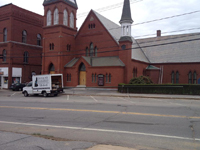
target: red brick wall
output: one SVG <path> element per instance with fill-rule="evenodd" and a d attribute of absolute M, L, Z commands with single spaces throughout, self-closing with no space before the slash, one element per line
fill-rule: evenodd
<path fill-rule="evenodd" d="M 0 52 L 1 54 L 4 48 L 7 52 L 7 58 L 5 63 L 0 60 L 0 67 L 9 67 L 9 87 L 12 81 L 12 69 L 13 67 L 22 68 L 22 82 L 27 82 L 31 80 L 31 75 L 32 71 L 34 71 L 38 74 L 40 74 L 41 70 L 41 58 L 42 48 L 41 46 L 37 46 L 37 35 L 38 33 L 42 35 L 43 37 L 43 28 L 42 30 L 43 22 L 43 16 L 39 15 L 23 9 L 11 4 L 10 4 L 0 8 L 0 31 L 2 31 L 6 27 L 8 31 L 7 42 L 3 43 L 3 36 L 1 33 L 0 40 Z M 22 33 L 23 29 L 27 31 L 27 42 L 26 44 L 22 43 Z M 23 59 L 24 53 L 26 50 L 29 54 L 28 63 L 24 63 L 24 57 Z"/>
<path fill-rule="evenodd" d="M 73 7 L 63 2 L 57 2 L 59 3 L 54 3 L 49 5 L 45 5 L 44 8 L 44 14 L 45 12 L 44 21 L 44 31 L 43 29 L 44 38 L 43 45 L 44 43 L 43 50 L 43 64 L 42 73 L 44 74 L 48 74 L 49 72 L 49 66 L 52 62 L 55 68 L 55 73 L 63 73 L 64 71 L 64 65 L 68 63 L 70 60 L 74 58 L 74 56 L 72 56 L 73 52 L 75 49 L 75 41 L 74 37 L 77 32 L 76 23 L 76 8 Z M 54 15 L 54 10 L 57 8 L 59 12 L 59 24 L 57 25 L 53 25 Z M 68 13 L 68 26 L 64 26 L 63 23 L 63 13 L 64 9 L 67 9 Z M 47 26 L 47 18 L 46 20 L 47 15 L 46 15 L 48 10 L 51 10 L 52 18 L 52 24 L 51 26 Z M 73 12 L 75 17 L 75 28 L 73 28 L 69 27 L 70 20 L 70 13 Z M 50 50 L 49 47 L 50 43 L 54 43 L 54 50 Z M 69 51 L 67 51 L 67 44 L 71 45 L 71 49 L 69 53 Z"/>
<path fill-rule="evenodd" d="M 200 77 L 200 70 L 197 68 L 200 68 L 200 63 L 173 63 L 175 64 L 170 63 L 168 64 L 164 64 L 154 65 L 160 68 L 162 65 L 163 67 L 163 83 L 171 83 L 171 74 L 173 70 L 176 73 L 177 70 L 179 73 L 179 83 L 182 84 L 188 84 L 188 75 L 191 70 L 192 74 L 193 74 L 195 70 L 197 73 L 197 81 Z M 176 80 L 176 76 L 174 76 L 175 78 Z"/>
<path fill-rule="evenodd" d="M 118 56 L 120 52 L 116 51 L 115 53 L 113 50 L 118 50 L 118 46 L 119 47 L 117 43 L 113 38 L 108 32 L 93 12 L 94 11 L 91 11 L 83 24 L 80 29 L 76 37 L 76 51 L 78 51 L 74 54 L 80 54 L 79 56 L 83 55 L 84 57 L 86 53 L 86 47 L 90 48 L 90 43 L 92 42 L 94 46 L 94 48 L 96 47 L 98 48 L 98 52 L 97 56 L 99 57 L 110 56 Z M 91 29 L 91 27 L 89 30 L 89 25 L 91 24 L 95 24 L 95 28 Z M 114 52 L 106 52 L 108 51 L 112 51 Z M 92 20 L 90 19 L 93 18 Z"/>
<path fill-rule="evenodd" d="M 89 87 L 98 87 L 98 77 L 96 83 L 92 82 L 92 74 L 96 74 L 98 76 L 99 74 L 103 74 L 104 76 L 104 87 L 107 87 L 116 86 L 120 83 L 123 83 L 124 77 L 124 67 L 92 67 L 86 62 L 85 62 L 82 57 L 76 64 L 74 67 L 70 68 L 65 68 L 64 86 L 75 87 L 78 85 L 79 85 L 79 67 L 81 63 L 84 63 L 86 67 L 86 74 L 87 74 L 86 78 L 87 82 L 86 86 Z M 108 81 L 106 84 L 106 74 L 111 74 L 111 80 L 110 84 Z M 72 75 L 71 80 L 71 82 L 68 82 L 67 79 L 67 74 L 71 74 Z"/>

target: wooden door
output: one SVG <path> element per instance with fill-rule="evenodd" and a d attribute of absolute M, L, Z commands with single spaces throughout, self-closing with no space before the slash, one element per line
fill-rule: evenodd
<path fill-rule="evenodd" d="M 80 78 L 79 76 L 80 85 L 86 85 L 86 71 L 80 71 Z"/>

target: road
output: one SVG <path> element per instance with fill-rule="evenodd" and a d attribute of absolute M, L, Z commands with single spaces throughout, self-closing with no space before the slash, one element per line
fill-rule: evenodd
<path fill-rule="evenodd" d="M 23 97 L 22 92 L 12 92 L 8 91 L 0 94 L 0 131 L 7 131 L 30 134 L 36 134 L 47 135 L 75 141 L 85 141 L 113 145 L 117 145 L 139 149 L 170 150 L 170 149 L 193 150 L 200 150 L 200 101 L 188 100 L 141 98 L 116 97 L 94 96 L 61 95 L 57 97 L 50 97 L 44 98 L 40 96 Z"/>

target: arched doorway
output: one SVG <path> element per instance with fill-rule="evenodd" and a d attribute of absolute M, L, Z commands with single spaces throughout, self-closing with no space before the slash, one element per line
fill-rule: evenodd
<path fill-rule="evenodd" d="M 86 68 L 84 64 L 82 62 L 79 67 L 79 85 L 86 85 Z"/>
<path fill-rule="evenodd" d="M 49 66 L 49 74 L 55 74 L 55 68 L 53 64 L 51 63 Z"/>

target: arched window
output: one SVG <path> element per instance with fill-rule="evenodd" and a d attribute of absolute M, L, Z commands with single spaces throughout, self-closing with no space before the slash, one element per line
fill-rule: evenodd
<path fill-rule="evenodd" d="M 59 13 L 57 7 L 54 11 L 54 25 L 57 25 L 59 22 Z"/>
<path fill-rule="evenodd" d="M 4 28 L 3 33 L 3 42 L 6 42 L 7 40 L 7 30 L 8 29 Z"/>
<path fill-rule="evenodd" d="M 40 34 L 37 34 L 37 45 L 40 46 L 41 46 L 41 42 L 43 41 L 41 41 L 42 39 L 42 38 Z"/>
<path fill-rule="evenodd" d="M 193 84 L 197 84 L 197 75 L 196 71 L 194 71 L 193 78 Z"/>
<path fill-rule="evenodd" d="M 171 76 L 171 83 L 174 84 L 174 71 L 172 71 Z"/>
<path fill-rule="evenodd" d="M 106 83 L 108 83 L 108 74 L 106 72 Z"/>
<path fill-rule="evenodd" d="M 179 72 L 177 70 L 176 75 L 176 84 L 180 83 L 179 82 Z"/>
<path fill-rule="evenodd" d="M 97 47 L 95 47 L 95 55 L 97 58 Z"/>
<path fill-rule="evenodd" d="M 89 56 L 89 51 L 87 46 L 86 49 L 86 56 Z"/>
<path fill-rule="evenodd" d="M 54 43 L 52 43 L 52 50 L 54 50 Z"/>
<path fill-rule="evenodd" d="M 51 15 L 51 11 L 49 10 L 48 10 L 47 15 L 47 26 L 50 26 L 52 21 L 51 22 L 52 18 Z"/>
<path fill-rule="evenodd" d="M 24 63 L 28 63 L 28 52 L 24 52 Z"/>
<path fill-rule="evenodd" d="M 133 71 L 133 76 L 134 78 L 137 77 L 137 68 L 134 68 Z"/>
<path fill-rule="evenodd" d="M 71 11 L 70 18 L 70 27 L 73 28 L 74 28 L 74 15 Z"/>
<path fill-rule="evenodd" d="M 69 81 L 71 81 L 71 74 L 69 74 Z"/>
<path fill-rule="evenodd" d="M 93 24 L 93 28 L 95 28 L 95 24 Z"/>
<path fill-rule="evenodd" d="M 188 83 L 191 84 L 192 84 L 192 72 L 190 71 L 188 75 Z"/>
<path fill-rule="evenodd" d="M 93 56 L 94 54 L 94 47 L 92 42 L 90 45 L 90 56 Z"/>
<path fill-rule="evenodd" d="M 111 74 L 109 74 L 109 83 L 111 83 Z"/>
<path fill-rule="evenodd" d="M 63 15 L 64 13 L 63 20 L 63 24 L 67 26 L 68 26 L 68 13 L 66 9 L 65 8 Z"/>
<path fill-rule="evenodd" d="M 97 76 L 95 72 L 95 84 L 97 80 Z"/>
<path fill-rule="evenodd" d="M 4 49 L 2 53 L 3 58 L 3 62 L 6 62 L 6 50 Z"/>
<path fill-rule="evenodd" d="M 49 50 L 52 50 L 52 44 L 50 42 L 49 46 Z"/>
<path fill-rule="evenodd" d="M 94 74 L 92 72 L 92 82 L 94 82 Z"/>
<path fill-rule="evenodd" d="M 24 30 L 22 33 L 22 42 L 25 43 L 27 42 L 27 32 Z"/>
<path fill-rule="evenodd" d="M 125 34 L 126 32 L 126 28 L 127 27 L 123 26 L 123 35 L 127 35 Z"/>
<path fill-rule="evenodd" d="M 89 23 L 88 27 L 90 30 L 91 27 Z"/>

